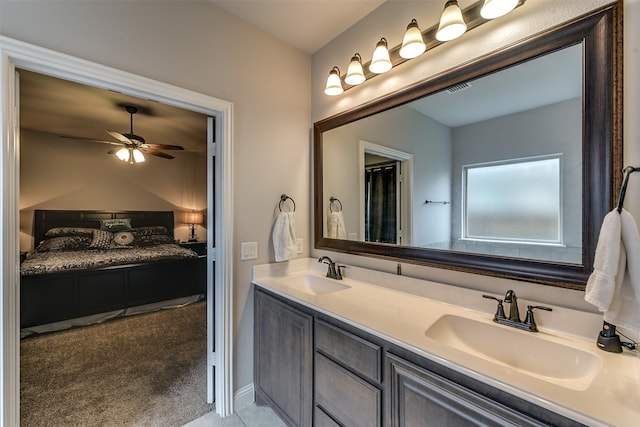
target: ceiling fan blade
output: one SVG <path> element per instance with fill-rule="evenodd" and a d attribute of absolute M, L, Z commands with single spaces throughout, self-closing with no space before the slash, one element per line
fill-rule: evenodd
<path fill-rule="evenodd" d="M 104 140 L 92 139 L 65 135 L 61 135 L 59 136 L 63 138 L 70 139 L 81 140 L 91 142 L 96 142 L 106 144 L 122 146 L 122 143 L 118 142 Z"/>
<path fill-rule="evenodd" d="M 157 150 L 151 149 L 144 149 L 144 148 L 140 150 L 145 154 L 148 154 L 168 159 L 174 159 L 174 156 L 172 156 L 166 153 Z"/>
<path fill-rule="evenodd" d="M 126 144 L 133 144 L 133 142 L 128 138 L 122 134 L 116 131 L 106 130 L 106 132 L 119 141 Z"/>
<path fill-rule="evenodd" d="M 183 150 L 185 149 L 181 146 L 164 144 L 151 144 L 145 143 L 144 146 L 146 148 L 154 149 L 175 150 Z"/>

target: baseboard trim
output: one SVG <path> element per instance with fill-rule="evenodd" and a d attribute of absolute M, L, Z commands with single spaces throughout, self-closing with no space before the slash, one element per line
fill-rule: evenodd
<path fill-rule="evenodd" d="M 245 407 L 251 404 L 255 401 L 254 387 L 253 383 L 251 383 L 237 390 L 234 394 L 234 408 L 236 411 Z"/>

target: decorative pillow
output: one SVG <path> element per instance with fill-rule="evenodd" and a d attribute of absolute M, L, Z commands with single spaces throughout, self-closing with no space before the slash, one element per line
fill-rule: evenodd
<path fill-rule="evenodd" d="M 89 247 L 95 249 L 109 249 L 114 235 L 110 232 L 102 230 L 93 230 L 93 237 Z"/>
<path fill-rule="evenodd" d="M 166 227 L 162 226 L 148 226 L 144 227 L 134 228 L 130 230 L 134 235 L 134 239 L 140 236 L 159 235 L 168 235 L 168 231 Z"/>
<path fill-rule="evenodd" d="M 55 237 L 46 239 L 40 243 L 36 249 L 38 252 L 61 251 L 83 250 L 88 248 L 91 243 L 92 239 L 89 235 L 77 235 L 75 236 L 71 236 Z"/>
<path fill-rule="evenodd" d="M 92 237 L 94 229 L 89 228 L 77 227 L 58 227 L 47 230 L 44 237 L 51 238 L 55 237 L 76 236 L 87 236 Z"/>
<path fill-rule="evenodd" d="M 171 237 L 166 234 L 157 234 L 155 235 L 142 235 L 136 236 L 134 240 L 135 246 L 140 247 L 155 245 L 171 243 L 175 243 Z"/>
<path fill-rule="evenodd" d="M 108 219 L 100 220 L 100 230 L 103 230 L 113 232 L 131 230 L 131 218 L 122 218 L 120 219 Z"/>
<path fill-rule="evenodd" d="M 113 234 L 113 243 L 117 246 L 125 247 L 130 244 L 134 241 L 134 237 L 132 233 L 127 231 L 120 231 L 122 232 L 117 232 Z"/>

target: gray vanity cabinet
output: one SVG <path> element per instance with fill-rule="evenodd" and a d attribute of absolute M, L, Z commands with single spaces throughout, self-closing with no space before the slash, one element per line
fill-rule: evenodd
<path fill-rule="evenodd" d="M 312 425 L 313 391 L 313 317 L 255 288 L 254 311 L 254 381 L 256 400 L 257 404 L 268 405 L 290 426 L 308 427 Z"/>
<path fill-rule="evenodd" d="M 394 427 L 417 427 L 428 426 L 451 427 L 494 426 L 516 426 L 520 427 L 537 426 L 548 426 L 511 409 L 490 400 L 479 394 L 391 354 L 386 354 L 389 396 L 388 397 L 387 425 Z"/>
<path fill-rule="evenodd" d="M 389 342 L 355 327 L 269 292 L 255 286 L 255 367 L 254 374 L 257 404 L 268 404 L 289 426 L 316 427 L 396 427 L 538 426 L 575 427 L 581 424 L 423 357 L 405 348 Z"/>
<path fill-rule="evenodd" d="M 337 425 L 359 427 L 380 427 L 382 423 L 382 400 L 381 367 L 382 350 L 379 346 L 316 318 L 315 325 L 315 374 L 314 378 L 315 396 L 315 425 Z"/>

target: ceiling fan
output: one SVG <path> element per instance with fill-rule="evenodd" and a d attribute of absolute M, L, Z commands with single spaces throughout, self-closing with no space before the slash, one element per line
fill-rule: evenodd
<path fill-rule="evenodd" d="M 96 142 L 120 146 L 120 148 L 115 148 L 109 151 L 108 154 L 115 154 L 118 159 L 133 164 L 144 162 L 145 160 L 144 154 L 148 154 L 167 159 L 173 159 L 174 156 L 159 150 L 184 150 L 183 146 L 163 144 L 154 144 L 146 143 L 143 137 L 135 134 L 133 130 L 133 115 L 139 111 L 138 107 L 131 105 L 124 105 L 125 109 L 130 115 L 130 133 L 122 133 L 106 129 L 106 132 L 118 141 L 95 140 L 65 136 L 65 138 L 80 139 Z"/>

